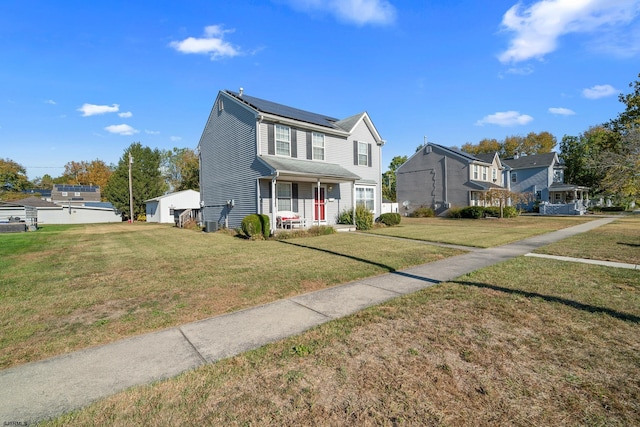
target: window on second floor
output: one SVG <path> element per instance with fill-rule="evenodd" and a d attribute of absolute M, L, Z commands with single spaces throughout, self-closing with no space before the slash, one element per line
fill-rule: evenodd
<path fill-rule="evenodd" d="M 493 182 L 497 182 L 497 170 L 494 168 L 492 168 L 492 178 Z"/>
<path fill-rule="evenodd" d="M 554 170 L 553 181 L 555 183 L 563 183 L 564 181 L 564 171 L 561 169 L 556 169 Z"/>
<path fill-rule="evenodd" d="M 479 166 L 477 165 L 473 165 L 473 178 L 474 180 L 478 180 L 479 178 Z"/>
<path fill-rule="evenodd" d="M 482 180 L 485 181 L 489 180 L 488 179 L 488 167 L 483 167 L 483 176 Z"/>
<path fill-rule="evenodd" d="M 291 155 L 291 130 L 288 126 L 276 125 L 275 129 L 276 155 L 289 156 Z"/>
<path fill-rule="evenodd" d="M 369 162 L 368 155 L 368 144 L 364 142 L 358 142 L 358 165 L 367 166 L 368 166 Z"/>
<path fill-rule="evenodd" d="M 320 133 L 312 132 L 312 142 L 313 160 L 325 160 L 325 141 L 324 134 Z"/>
<path fill-rule="evenodd" d="M 511 181 L 512 183 L 516 183 L 517 181 L 517 174 L 514 172 L 512 172 L 511 175 Z"/>

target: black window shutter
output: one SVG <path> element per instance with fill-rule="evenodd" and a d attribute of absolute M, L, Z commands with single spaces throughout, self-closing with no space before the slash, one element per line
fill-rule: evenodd
<path fill-rule="evenodd" d="M 268 154 L 271 155 L 275 155 L 275 143 L 274 124 L 272 123 L 267 124 L 268 147 Z"/>
<path fill-rule="evenodd" d="M 368 166 L 371 167 L 372 167 L 372 144 L 368 144 Z"/>
<path fill-rule="evenodd" d="M 292 210 L 297 213 L 299 208 L 298 203 L 298 184 L 296 183 L 292 183 Z"/>
<path fill-rule="evenodd" d="M 273 211 L 273 199 L 272 201 L 273 196 L 272 187 L 272 183 L 270 182 L 268 182 L 268 190 L 269 208 L 269 212 L 272 213 Z"/>
<path fill-rule="evenodd" d="M 296 158 L 297 158 L 297 130 L 292 128 L 291 129 L 291 157 Z"/>
<path fill-rule="evenodd" d="M 356 165 L 356 167 L 359 163 L 358 158 L 358 141 L 353 141 L 354 145 L 354 165 Z"/>
<path fill-rule="evenodd" d="M 312 137 L 312 133 L 310 132 L 306 132 L 306 141 L 307 159 L 312 160 L 313 158 Z"/>

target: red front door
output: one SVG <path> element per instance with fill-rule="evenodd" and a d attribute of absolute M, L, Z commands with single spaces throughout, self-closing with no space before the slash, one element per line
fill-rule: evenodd
<path fill-rule="evenodd" d="M 317 186 L 314 191 L 314 221 L 320 220 L 321 221 L 325 221 L 325 187 L 320 187 L 318 192 Z"/>

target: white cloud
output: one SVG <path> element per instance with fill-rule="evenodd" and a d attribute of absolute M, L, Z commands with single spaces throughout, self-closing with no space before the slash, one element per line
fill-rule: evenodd
<path fill-rule="evenodd" d="M 599 37 L 609 31 L 618 31 L 621 25 L 631 22 L 640 11 L 640 3 L 636 0 L 541 0 L 524 9 L 520 1 L 503 15 L 502 26 L 504 30 L 515 33 L 507 50 L 499 55 L 499 60 L 504 63 L 509 62 L 517 62 L 535 58 L 541 59 L 547 54 L 556 50 L 559 38 L 564 35 L 572 33 L 589 33 L 597 31 Z"/>
<path fill-rule="evenodd" d="M 149 130 L 145 130 L 145 133 L 151 135 L 156 135 L 160 134 L 160 131 Z"/>
<path fill-rule="evenodd" d="M 525 114 L 521 114 L 516 111 L 509 111 L 505 112 L 498 112 L 494 114 L 486 116 L 482 119 L 477 121 L 475 125 L 481 126 L 485 124 L 493 124 L 506 127 L 508 126 L 523 125 L 533 121 L 533 117 Z"/>
<path fill-rule="evenodd" d="M 174 41 L 168 45 L 180 52 L 187 54 L 203 54 L 210 55 L 211 60 L 215 60 L 222 57 L 233 57 L 241 54 L 240 50 L 224 40 L 224 35 L 234 30 L 223 30 L 222 26 L 215 25 L 205 27 L 204 36 L 200 38 L 189 37 L 181 41 Z"/>
<path fill-rule="evenodd" d="M 585 98 L 592 99 L 597 99 L 614 95 L 618 92 L 615 88 L 610 85 L 606 84 L 607 85 L 596 85 L 590 88 L 583 89 L 582 94 Z"/>
<path fill-rule="evenodd" d="M 389 1 L 385 0 L 288 0 L 287 2 L 297 9 L 307 12 L 317 11 L 330 13 L 340 20 L 360 26 L 370 24 L 385 25 L 389 25 L 394 23 L 396 19 L 396 9 Z"/>
<path fill-rule="evenodd" d="M 111 133 L 122 135 L 133 135 L 139 133 L 139 131 L 130 126 L 126 124 L 121 124 L 119 125 L 111 125 L 104 128 L 107 131 Z"/>
<path fill-rule="evenodd" d="M 182 140 L 184 138 L 177 136 L 171 136 L 170 139 L 172 142 L 177 142 Z"/>
<path fill-rule="evenodd" d="M 112 106 L 104 105 L 97 105 L 85 103 L 80 108 L 76 109 L 84 114 L 81 115 L 84 117 L 103 114 L 107 113 L 118 112 L 119 110 L 119 104 L 113 104 Z"/>
<path fill-rule="evenodd" d="M 56 105 L 57 104 L 54 100 L 48 99 L 50 100 L 45 100 L 44 103 L 52 105 Z"/>
<path fill-rule="evenodd" d="M 133 114 L 130 112 L 121 112 L 123 113 L 118 113 L 118 116 L 122 118 L 128 118 L 132 117 Z"/>
<path fill-rule="evenodd" d="M 552 107 L 547 110 L 551 113 L 551 114 L 569 116 L 570 115 L 574 115 L 576 114 L 573 110 L 561 107 Z"/>

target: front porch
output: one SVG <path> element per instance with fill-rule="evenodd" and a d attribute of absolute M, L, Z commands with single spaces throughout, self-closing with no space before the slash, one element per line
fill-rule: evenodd
<path fill-rule="evenodd" d="M 589 188 L 568 184 L 553 183 L 549 188 L 549 193 L 548 202 L 541 202 L 539 206 L 539 212 L 543 215 L 582 215 L 586 214 L 589 203 Z"/>
<path fill-rule="evenodd" d="M 281 230 L 307 229 L 313 226 L 335 226 L 338 213 L 346 209 L 352 209 L 356 204 L 356 182 L 361 178 L 338 165 L 296 159 L 280 158 L 272 156 L 261 156 L 261 160 L 272 168 L 272 174 L 258 179 L 259 212 L 271 216 L 272 233 Z"/>

